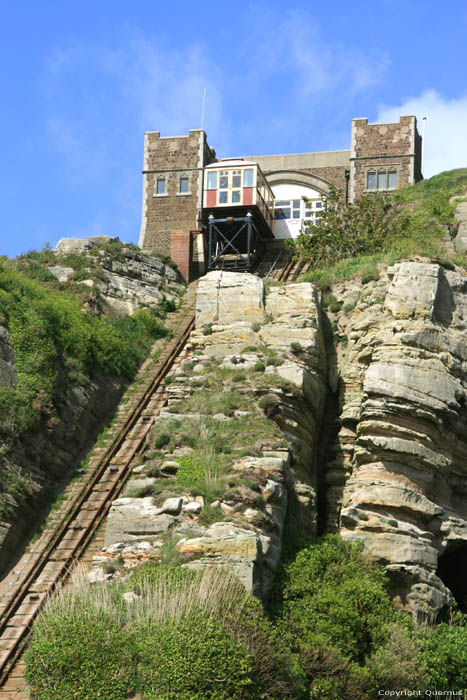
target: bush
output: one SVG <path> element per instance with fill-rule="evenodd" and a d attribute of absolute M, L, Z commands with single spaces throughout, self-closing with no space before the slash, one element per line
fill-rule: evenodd
<path fill-rule="evenodd" d="M 429 677 L 420 653 L 421 649 L 421 644 L 409 630 L 397 624 L 392 624 L 388 630 L 389 637 L 386 644 L 378 649 L 368 660 L 366 665 L 371 679 L 371 685 L 376 696 L 378 690 L 391 690 L 396 691 L 411 690 L 415 688 L 423 689 L 429 686 Z M 444 685 L 437 687 L 448 687 Z"/>
<path fill-rule="evenodd" d="M 251 328 L 254 332 L 259 332 L 261 328 L 261 324 L 258 322 L 254 322 L 256 323 L 252 323 Z"/>
<path fill-rule="evenodd" d="M 259 361 L 258 361 L 254 364 L 253 369 L 256 372 L 264 372 L 265 370 L 265 366 L 263 362 Z"/>
<path fill-rule="evenodd" d="M 360 255 L 382 251 L 389 240 L 400 236 L 406 224 L 406 219 L 385 195 L 377 192 L 361 196 L 356 203 L 345 206 L 340 189 L 332 188 L 326 198 L 322 215 L 316 223 L 308 223 L 308 231 L 299 235 L 293 244 L 297 255 L 303 259 L 313 261 L 316 266 L 324 266 L 333 264 L 340 260 Z"/>
<path fill-rule="evenodd" d="M 160 698 L 166 700 L 177 700 L 181 698 L 188 700 L 241 700 L 254 697 L 250 692 L 254 686 L 252 675 L 252 656 L 246 644 L 238 641 L 215 620 L 201 612 L 194 612 L 178 620 L 170 620 L 162 627 L 150 625 L 139 638 L 138 643 L 140 659 L 140 683 L 146 698 Z"/>
<path fill-rule="evenodd" d="M 422 657 L 427 669 L 432 685 L 437 688 L 457 690 L 461 688 L 467 688 L 467 626 L 450 625 L 443 623 L 432 629 L 428 629 L 420 638 L 422 650 Z"/>
<path fill-rule="evenodd" d="M 364 660 L 385 638 L 385 625 L 394 618 L 395 613 L 386 590 L 386 576 L 383 568 L 373 563 L 363 554 L 361 545 L 351 545 L 333 534 L 323 538 L 318 544 L 310 545 L 299 552 L 295 560 L 286 567 L 283 591 L 283 621 L 296 637 L 302 650 L 312 646 L 315 635 L 319 635 L 351 660 L 361 664 Z"/>
<path fill-rule="evenodd" d="M 137 661 L 134 637 L 128 628 L 120 626 L 115 619 L 104 611 L 88 608 L 83 604 L 77 615 L 70 611 L 55 610 L 43 616 L 35 627 L 33 636 L 25 656 L 26 668 L 25 676 L 30 688 L 32 700 L 75 700 L 79 697 L 91 700 L 124 700 L 135 691 Z"/>
<path fill-rule="evenodd" d="M 303 346 L 299 343 L 297 342 L 292 342 L 290 346 L 290 347 L 292 354 L 297 355 L 301 354 L 304 350 Z"/>
<path fill-rule="evenodd" d="M 154 438 L 153 443 L 153 444 L 156 449 L 160 449 L 165 446 L 169 444 L 170 440 L 170 435 L 167 433 L 161 433 Z"/>
<path fill-rule="evenodd" d="M 26 660 L 26 675 L 34 700 L 71 700 L 77 698 L 121 700 L 139 693 L 138 697 L 163 699 L 210 700 L 284 700 L 301 697 L 302 676 L 286 644 L 263 614 L 260 603 L 249 595 L 237 580 L 225 571 L 208 569 L 198 573 L 179 567 L 151 564 L 131 574 L 129 585 L 139 596 L 129 605 L 123 602 L 121 585 L 91 585 L 85 578 L 71 589 L 61 592 L 49 601 L 38 619 Z"/>

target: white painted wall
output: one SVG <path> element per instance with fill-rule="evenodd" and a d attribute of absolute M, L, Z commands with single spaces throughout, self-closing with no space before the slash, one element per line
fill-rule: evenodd
<path fill-rule="evenodd" d="M 299 234 L 302 228 L 305 217 L 305 203 L 303 199 L 304 196 L 313 201 L 311 209 L 311 220 L 321 210 L 320 203 L 322 203 L 321 194 L 317 191 L 311 188 L 304 186 L 285 183 L 273 186 L 273 193 L 276 201 L 287 201 L 300 200 L 300 218 L 276 219 L 274 223 L 274 236 L 279 239 L 292 238 L 296 238 Z"/>

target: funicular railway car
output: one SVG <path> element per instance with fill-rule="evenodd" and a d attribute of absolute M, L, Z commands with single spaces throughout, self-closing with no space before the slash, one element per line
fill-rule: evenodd
<path fill-rule="evenodd" d="M 204 183 L 203 210 L 208 229 L 208 269 L 251 269 L 263 251 L 267 240 L 273 238 L 274 218 L 274 196 L 258 164 L 241 159 L 231 159 L 216 162 L 204 168 Z"/>

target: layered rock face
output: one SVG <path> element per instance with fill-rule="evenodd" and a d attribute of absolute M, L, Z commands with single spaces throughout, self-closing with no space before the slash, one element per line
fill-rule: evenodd
<path fill-rule="evenodd" d="M 212 503 L 186 489 L 183 493 L 170 492 L 172 482 L 175 488 L 180 457 L 191 452 L 189 447 L 182 447 L 155 459 L 160 477 L 147 479 L 155 463 L 149 451 L 144 464 L 135 468 L 135 479 L 129 484 L 127 496 L 114 502 L 108 517 L 105 552 L 96 561 L 98 568 L 106 558 L 124 557 L 125 567 L 150 556 L 158 557 L 167 541 L 163 535 L 172 536 L 188 567 L 222 566 L 231 569 L 249 590 L 260 596 L 268 595 L 279 562 L 286 516 L 294 519 L 295 533 L 315 534 L 317 515 L 317 482 L 314 459 L 326 392 L 325 356 L 317 291 L 308 283 L 271 288 L 266 295 L 262 280 L 250 274 L 216 272 L 204 276 L 199 282 L 196 313 L 196 330 L 191 337 L 185 363 L 175 373 L 167 388 L 169 403 L 156 421 L 156 428 L 169 431 L 174 420 L 184 424 L 194 421 L 202 432 L 218 421 L 226 433 L 239 421 L 268 421 L 267 416 L 281 429 L 274 436 L 260 440 L 249 439 L 248 432 L 241 436 L 242 455 L 232 459 L 227 452 L 224 460 L 230 464 L 225 493 Z M 226 371 L 225 388 L 247 398 L 249 409 L 221 412 L 207 418 L 201 413 L 178 414 L 182 401 L 203 391 L 211 376 Z M 158 485 L 165 478 L 164 501 L 157 504 L 152 497 L 134 498 L 134 490 Z M 210 509 L 211 524 L 204 520 L 205 509 Z"/>
<path fill-rule="evenodd" d="M 105 236 L 80 239 L 70 238 L 60 239 L 54 251 L 59 255 L 65 256 L 73 253 L 86 254 L 97 260 L 100 268 L 99 274 L 92 279 L 82 281 L 81 283 L 95 288 L 98 295 L 95 302 L 99 312 L 110 318 L 118 318 L 131 314 L 143 305 L 157 305 L 164 297 L 176 301 L 184 289 L 177 271 L 157 257 L 143 254 L 130 247 L 123 247 L 118 255 L 107 253 L 103 245 L 118 240 Z M 75 269 L 71 267 L 56 265 L 47 269 L 62 282 L 71 279 Z"/>
<path fill-rule="evenodd" d="M 328 493 L 328 529 L 340 529 L 345 538 L 362 540 L 372 556 L 386 564 L 390 575 L 396 604 L 421 618 L 434 616 L 448 601 L 450 595 L 439 574 L 459 599 L 467 592 L 459 578 L 465 575 L 465 545 L 467 541 L 467 314 L 467 275 L 425 262 L 403 262 L 388 269 L 381 280 L 356 290 L 338 286 L 333 290 L 345 307 L 335 317 L 340 338 L 349 341 L 338 346 L 338 362 L 340 373 L 341 426 L 334 449 L 336 458 L 327 467 Z"/>

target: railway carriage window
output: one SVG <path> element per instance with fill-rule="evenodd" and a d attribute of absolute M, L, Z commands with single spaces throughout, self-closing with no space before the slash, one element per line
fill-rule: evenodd
<path fill-rule="evenodd" d="M 186 176 L 182 176 L 181 178 L 180 176 L 179 187 L 179 193 L 184 194 L 188 193 L 189 191 L 189 178 Z"/>
<path fill-rule="evenodd" d="M 253 169 L 245 169 L 243 175 L 243 186 L 246 187 L 253 187 L 253 173 L 254 173 Z"/>
<path fill-rule="evenodd" d="M 368 190 L 372 190 L 376 189 L 376 172 L 368 172 L 367 175 L 367 188 Z"/>
<path fill-rule="evenodd" d="M 240 191 L 238 190 L 233 190 L 232 193 L 232 203 L 239 203 L 241 200 Z"/>
<path fill-rule="evenodd" d="M 207 182 L 207 189 L 209 190 L 213 190 L 217 189 L 217 172 L 210 172 L 208 173 Z"/>
<path fill-rule="evenodd" d="M 156 189 L 156 194 L 158 195 L 162 195 L 166 194 L 166 181 L 164 177 L 159 177 L 157 178 Z"/>
<path fill-rule="evenodd" d="M 234 170 L 232 176 L 232 187 L 237 188 L 241 187 L 241 171 L 239 170 Z"/>
<path fill-rule="evenodd" d="M 220 171 L 219 184 L 219 204 L 228 203 L 228 171 Z"/>
<path fill-rule="evenodd" d="M 389 171 L 388 172 L 388 185 L 387 185 L 389 189 L 396 189 L 397 187 L 397 174 L 395 170 L 391 170 Z"/>

